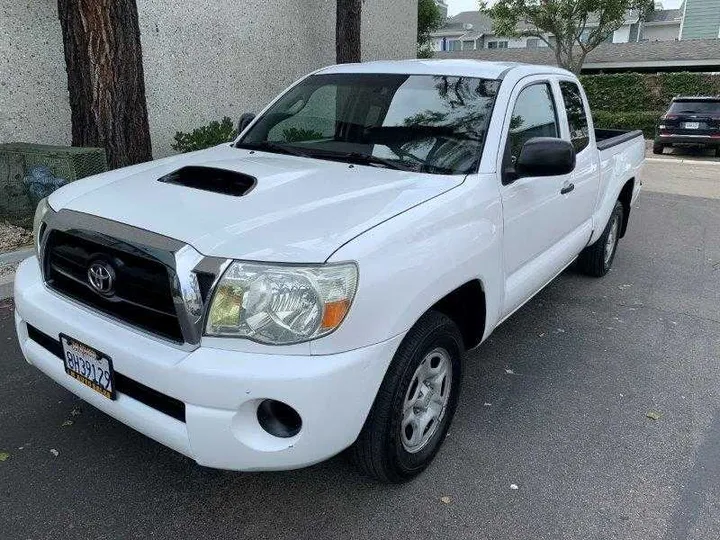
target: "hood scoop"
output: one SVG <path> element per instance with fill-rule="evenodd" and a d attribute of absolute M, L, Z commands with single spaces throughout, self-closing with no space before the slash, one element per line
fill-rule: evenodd
<path fill-rule="evenodd" d="M 256 178 L 242 173 L 230 170 L 203 166 L 185 166 L 161 177 L 157 180 L 163 183 L 172 184 L 232 196 L 239 197 L 245 195 L 254 188 L 257 182 Z"/>

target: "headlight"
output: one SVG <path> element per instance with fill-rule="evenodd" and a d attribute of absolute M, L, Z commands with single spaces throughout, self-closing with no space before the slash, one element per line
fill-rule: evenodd
<path fill-rule="evenodd" d="M 38 256 L 39 251 L 41 235 L 44 231 L 43 222 L 45 216 L 51 209 L 47 201 L 47 196 L 39 202 L 35 212 L 33 226 L 33 235 L 36 254 Z"/>
<path fill-rule="evenodd" d="M 218 284 L 211 303 L 206 325 L 206 335 L 241 337 L 268 344 L 293 344 L 317 338 L 334 331 L 343 321 L 351 305 L 357 286 L 358 274 L 356 265 L 351 263 L 305 266 L 234 262 L 228 268 Z"/>

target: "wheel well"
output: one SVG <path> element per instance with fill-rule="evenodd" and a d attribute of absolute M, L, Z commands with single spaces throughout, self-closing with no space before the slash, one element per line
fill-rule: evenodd
<path fill-rule="evenodd" d="M 626 182 L 621 191 L 618 199 L 623 206 L 623 221 L 620 233 L 620 238 L 624 237 L 627 229 L 631 207 L 631 203 L 635 179 L 632 178 Z"/>
<path fill-rule="evenodd" d="M 464 284 L 448 294 L 433 305 L 431 309 L 441 312 L 453 320 L 459 328 L 463 338 L 463 342 L 466 350 L 471 349 L 480 344 L 485 328 L 485 315 L 486 311 L 485 296 L 480 280 L 474 280 Z"/>

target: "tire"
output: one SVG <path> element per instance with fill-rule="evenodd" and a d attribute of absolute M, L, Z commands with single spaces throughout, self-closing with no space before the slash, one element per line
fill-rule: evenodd
<path fill-rule="evenodd" d="M 617 246 L 623 221 L 624 212 L 624 208 L 621 202 L 617 201 L 614 207 L 605 229 L 599 239 L 593 244 L 585 248 L 580 254 L 578 258 L 578 267 L 584 274 L 595 277 L 602 277 L 610 270 L 617 250 Z"/>
<path fill-rule="evenodd" d="M 716 157 L 720 158 L 720 147 L 716 147 L 715 150 L 715 157 Z"/>
<path fill-rule="evenodd" d="M 664 148 L 664 146 L 655 144 L 654 146 L 653 144 L 653 154 L 663 154 Z"/>
<path fill-rule="evenodd" d="M 462 375 L 462 360 L 463 344 L 461 335 L 453 320 L 438 312 L 428 311 L 407 334 L 394 356 L 359 436 L 351 449 L 351 458 L 361 473 L 387 483 L 400 483 L 410 480 L 419 474 L 430 464 L 442 445 L 455 412 L 459 398 Z M 444 369 L 445 375 L 442 383 L 439 376 Z M 409 402 L 419 406 L 406 407 Z M 434 415 L 432 422 L 426 420 Z"/>

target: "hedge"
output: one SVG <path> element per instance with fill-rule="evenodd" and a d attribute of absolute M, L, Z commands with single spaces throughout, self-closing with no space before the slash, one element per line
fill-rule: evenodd
<path fill-rule="evenodd" d="M 646 74 L 634 73 L 584 75 L 580 78 L 589 100 L 596 127 L 603 128 L 630 129 L 642 129 L 646 138 L 654 137 L 656 123 L 660 116 L 665 113 L 672 98 L 678 95 L 720 95 L 720 74 L 678 72 L 674 73 Z"/>
<path fill-rule="evenodd" d="M 592 111 L 593 120 L 596 128 L 633 130 L 638 129 L 642 130 L 646 139 L 652 139 L 655 134 L 655 130 L 658 120 L 665 112 L 665 110 L 651 111 L 621 112 L 615 112 L 601 109 Z"/>

